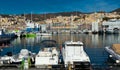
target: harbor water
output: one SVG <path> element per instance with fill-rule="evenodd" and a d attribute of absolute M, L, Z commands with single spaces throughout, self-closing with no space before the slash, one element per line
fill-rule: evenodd
<path fill-rule="evenodd" d="M 108 56 L 108 54 L 105 50 L 104 47 L 109 46 L 110 46 L 115 43 L 120 43 L 120 35 L 112 35 L 114 34 L 109 35 L 105 35 L 91 34 L 55 34 L 51 36 L 44 36 L 28 37 L 29 38 L 23 37 L 25 38 L 19 38 L 19 37 L 11 41 L 12 42 L 8 45 L 10 46 L 3 47 L 1 52 L 0 53 L 1 56 L 3 56 L 7 54 L 7 52 L 12 52 L 13 54 L 17 54 L 19 53 L 21 49 L 25 48 L 32 52 L 37 54 L 42 47 L 43 49 L 43 47 L 40 42 L 44 40 L 56 40 L 58 44 L 58 46 L 62 46 L 62 44 L 63 42 L 72 40 L 75 41 L 81 41 L 85 44 L 84 45 L 85 50 L 90 58 L 92 66 L 94 69 L 98 70 L 102 68 L 103 69 L 110 69 L 112 67 L 116 67 L 112 61 Z"/>

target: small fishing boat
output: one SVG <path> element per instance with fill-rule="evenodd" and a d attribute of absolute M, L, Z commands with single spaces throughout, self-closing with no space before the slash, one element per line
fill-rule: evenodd
<path fill-rule="evenodd" d="M 32 32 L 28 33 L 26 33 L 26 37 L 36 37 L 36 34 Z"/>
<path fill-rule="evenodd" d="M 109 53 L 109 57 L 110 57 L 114 60 L 116 60 L 114 61 L 118 64 L 120 64 L 120 44 L 113 44 L 110 48 L 110 46 L 105 47 L 105 50 Z"/>

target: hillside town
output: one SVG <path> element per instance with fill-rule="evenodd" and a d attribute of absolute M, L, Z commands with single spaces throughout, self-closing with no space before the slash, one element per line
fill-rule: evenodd
<path fill-rule="evenodd" d="M 59 15 L 53 17 L 53 14 L 51 18 L 49 14 L 46 14 L 41 14 L 41 15 L 38 14 L 37 16 L 31 13 L 31 14 L 15 15 L 1 15 L 0 18 L 0 27 L 9 31 L 18 30 L 25 30 L 27 26 L 27 24 L 25 24 L 29 21 L 32 22 L 40 28 L 41 25 L 42 27 L 42 25 L 47 29 L 44 31 L 49 30 L 66 30 L 71 28 L 75 30 L 82 30 L 80 31 L 88 30 L 92 30 L 92 23 L 96 23 L 96 22 L 98 23 L 98 27 L 97 31 L 101 30 L 103 26 L 102 27 L 103 22 L 106 22 L 112 19 L 114 19 L 119 20 L 120 18 L 120 14 L 116 12 L 107 13 L 103 12 L 102 12 L 86 13 L 86 14 L 74 12 L 75 14 L 70 13 L 69 16 Z M 43 19 L 40 18 L 41 16 L 42 15 L 42 17 Z M 48 15 L 49 15 L 49 19 L 48 16 Z M 94 27 L 96 27 L 95 25 Z"/>

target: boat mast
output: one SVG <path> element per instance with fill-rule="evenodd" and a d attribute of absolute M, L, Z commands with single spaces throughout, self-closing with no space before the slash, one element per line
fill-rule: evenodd
<path fill-rule="evenodd" d="M 25 20 L 25 12 L 24 14 L 24 22 Z"/>
<path fill-rule="evenodd" d="M 71 15 L 70 20 L 70 31 L 72 31 L 72 27 L 73 19 L 73 15 Z M 73 41 L 73 38 L 71 33 L 71 41 Z"/>
<path fill-rule="evenodd" d="M 31 23 L 32 21 L 32 11 L 31 13 Z"/>

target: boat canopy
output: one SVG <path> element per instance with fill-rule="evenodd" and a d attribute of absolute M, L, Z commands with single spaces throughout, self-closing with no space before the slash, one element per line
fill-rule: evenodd
<path fill-rule="evenodd" d="M 54 40 L 44 40 L 40 42 L 41 46 L 44 47 L 57 47 L 57 42 Z"/>
<path fill-rule="evenodd" d="M 39 43 L 49 42 L 53 42 L 56 43 L 56 41 L 54 40 L 44 40 Z"/>

